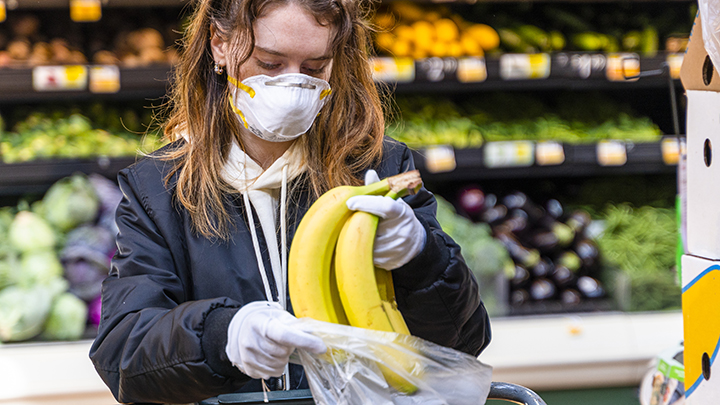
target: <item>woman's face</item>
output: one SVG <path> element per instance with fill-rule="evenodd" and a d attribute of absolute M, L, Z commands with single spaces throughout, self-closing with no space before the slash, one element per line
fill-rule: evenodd
<path fill-rule="evenodd" d="M 331 43 L 334 33 L 332 27 L 320 25 L 312 14 L 296 4 L 291 3 L 272 8 L 263 16 L 254 22 L 255 46 L 250 58 L 239 67 L 239 71 L 235 71 L 237 54 L 228 49 L 227 44 L 214 35 L 211 41 L 215 61 L 221 65 L 225 65 L 229 75 L 241 81 L 249 77 L 262 74 L 272 76 L 289 73 L 301 73 L 329 81 L 332 65 L 332 50 Z"/>

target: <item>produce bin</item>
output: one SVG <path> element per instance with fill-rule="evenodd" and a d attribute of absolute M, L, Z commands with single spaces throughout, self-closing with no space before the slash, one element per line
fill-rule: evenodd
<path fill-rule="evenodd" d="M 200 405 L 238 404 L 251 405 L 258 405 L 268 403 L 273 403 L 293 405 L 315 405 L 309 388 L 304 390 L 276 391 L 267 393 L 267 402 L 265 401 L 264 394 L 259 392 L 249 393 L 227 394 L 222 395 L 200 402 Z M 545 405 L 545 402 L 536 393 L 529 389 L 519 385 L 501 382 L 492 382 L 488 398 L 488 400 L 501 400 L 523 405 Z"/>

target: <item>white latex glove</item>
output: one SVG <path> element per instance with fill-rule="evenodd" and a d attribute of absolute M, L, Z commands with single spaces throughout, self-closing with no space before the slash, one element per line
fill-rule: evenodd
<path fill-rule="evenodd" d="M 395 200 L 389 197 L 379 196 L 355 196 L 347 200 L 348 209 L 364 211 L 376 215 L 380 218 L 375 239 L 373 256 L 375 266 L 388 270 L 396 269 L 407 263 L 421 252 L 426 242 L 426 233 L 424 228 L 416 217 L 411 207 L 402 199 Z M 379 180 L 377 173 L 373 170 L 368 170 L 365 175 L 365 185 L 370 184 Z"/>
<path fill-rule="evenodd" d="M 260 378 L 264 379 L 281 376 L 285 371 L 290 356 L 297 347 L 316 354 L 323 354 L 327 348 L 321 339 L 300 329 L 296 318 L 275 302 L 263 301 L 249 303 L 242 307 L 233 317 L 228 328 L 228 341 L 225 351 L 232 364 L 245 374 L 253 378 Z"/>

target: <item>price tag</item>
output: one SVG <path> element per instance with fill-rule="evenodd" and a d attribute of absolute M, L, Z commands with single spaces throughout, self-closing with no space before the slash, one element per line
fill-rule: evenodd
<path fill-rule="evenodd" d="M 374 81 L 391 82 L 412 82 L 415 78 L 415 61 L 411 58 L 399 58 L 382 57 L 378 58 L 373 58 L 371 62 Z"/>
<path fill-rule="evenodd" d="M 559 165 L 565 162 L 564 146 L 561 143 L 553 141 L 544 141 L 536 143 L 535 158 L 537 164 L 542 166 Z"/>
<path fill-rule="evenodd" d="M 602 166 L 623 166 L 627 161 L 627 151 L 626 146 L 623 142 L 603 140 L 599 142 L 596 147 L 597 161 Z"/>
<path fill-rule="evenodd" d="M 484 82 L 487 78 L 487 72 L 485 60 L 484 58 L 472 57 L 458 59 L 457 79 L 462 83 L 479 82 Z"/>
<path fill-rule="evenodd" d="M 77 22 L 95 22 L 100 20 L 102 15 L 102 5 L 101 0 L 70 0 L 70 16 L 72 21 Z"/>
<path fill-rule="evenodd" d="M 455 169 L 457 165 L 453 147 L 446 145 L 431 146 L 425 150 L 425 161 L 426 169 L 431 173 L 449 172 Z"/>
<path fill-rule="evenodd" d="M 589 54 L 585 53 L 577 54 L 559 53 L 554 55 L 552 66 L 552 71 L 553 75 L 564 77 L 586 79 L 599 76 L 603 78 L 606 65 L 606 58 L 604 54 Z"/>
<path fill-rule="evenodd" d="M 120 89 L 120 70 L 118 66 L 114 65 L 104 65 L 102 66 L 93 66 L 90 68 L 89 83 L 89 90 L 93 93 L 117 93 Z"/>
<path fill-rule="evenodd" d="M 429 58 L 418 60 L 417 71 L 417 81 L 439 82 L 445 80 L 451 80 L 456 77 L 459 65 L 458 59 L 452 58 L 446 58 L 433 57 Z"/>
<path fill-rule="evenodd" d="M 637 81 L 640 73 L 640 59 L 638 54 L 630 53 L 614 53 L 607 56 L 606 76 L 609 81 Z"/>
<path fill-rule="evenodd" d="M 88 70 L 86 66 L 80 65 L 69 65 L 65 66 L 38 66 L 33 69 L 33 86 L 34 90 L 39 92 L 48 91 L 85 90 L 88 84 Z"/>
<path fill-rule="evenodd" d="M 512 167 L 522 167 L 531 166 L 534 162 L 534 144 L 530 141 L 501 141 L 499 142 L 491 142 L 486 144 L 483 149 L 483 155 L 485 166 L 489 168 Z"/>
<path fill-rule="evenodd" d="M 661 142 L 661 147 L 663 162 L 667 165 L 677 165 L 679 161 L 680 153 L 680 143 L 677 137 L 665 137 Z"/>
<path fill-rule="evenodd" d="M 4 22 L 6 20 L 7 16 L 7 11 L 6 4 L 4 0 L 0 0 L 0 22 Z"/>
<path fill-rule="evenodd" d="M 500 75 L 502 79 L 507 80 L 540 79 L 544 79 L 548 77 L 550 73 L 551 58 L 548 54 L 542 53 L 537 54 L 505 54 L 500 57 Z"/>
<path fill-rule="evenodd" d="M 673 79 L 680 79 L 680 71 L 684 58 L 684 53 L 672 53 L 668 54 L 666 60 L 669 67 L 670 74 Z"/>

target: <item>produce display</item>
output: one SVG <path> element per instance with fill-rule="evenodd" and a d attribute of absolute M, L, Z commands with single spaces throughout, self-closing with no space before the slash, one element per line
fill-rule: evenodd
<path fill-rule="evenodd" d="M 491 228 L 488 224 L 481 222 L 474 222 L 464 215 L 459 215 L 452 204 L 440 196 L 436 195 L 437 203 L 437 218 L 443 230 L 461 246 L 463 257 L 479 283 L 480 293 L 489 316 L 499 316 L 506 315 L 508 304 L 505 300 L 503 288 L 503 284 L 508 284 L 506 280 L 513 277 L 515 270 L 515 266 L 505 246 L 497 239 L 493 237 Z M 483 204 L 484 196 L 483 192 L 468 192 L 465 196 L 466 204 Z"/>
<path fill-rule="evenodd" d="M 645 56 L 654 56 L 660 50 L 682 53 L 687 45 L 689 31 L 697 9 L 696 5 L 675 5 L 664 3 L 653 12 L 626 2 L 611 8 L 604 4 L 565 4 L 561 6 L 549 4 L 519 3 L 511 7 L 483 2 L 472 5 L 447 5 L 421 4 L 407 0 L 392 1 L 379 8 L 373 21 L 379 29 L 374 42 L 380 54 L 419 59 L 430 57 L 454 57 L 496 55 L 506 52 L 527 53 L 569 51 L 610 53 L 615 52 L 635 52 Z"/>
<path fill-rule="evenodd" d="M 607 292 L 601 281 L 601 267 L 600 252 L 595 241 L 588 236 L 586 231 L 591 221 L 590 214 L 581 210 L 566 212 L 559 200 L 549 199 L 541 204 L 533 201 L 523 192 L 517 191 L 502 195 L 488 193 L 476 186 L 469 186 L 460 191 L 458 204 L 463 215 L 473 220 L 487 225 L 496 239 L 502 243 L 509 253 L 514 265 L 509 272 L 509 303 L 512 308 L 519 308 L 533 303 L 560 302 L 568 311 L 580 303 L 607 297 Z"/>
<path fill-rule="evenodd" d="M 617 278 L 622 285 L 617 292 L 626 296 L 623 300 L 629 302 L 628 309 L 634 311 L 642 311 L 672 309 L 679 309 L 681 302 L 681 292 L 675 269 L 675 257 L 678 238 L 677 232 L 676 213 L 672 209 L 649 206 L 634 207 L 626 203 L 606 207 L 600 215 L 604 225 L 604 231 L 598 239 L 598 244 L 609 267 L 613 268 Z"/>
<path fill-rule="evenodd" d="M 523 140 L 550 140 L 569 143 L 590 143 L 605 139 L 625 140 L 638 142 L 659 140 L 663 133 L 648 117 L 638 117 L 629 106 L 599 95 L 588 96 L 569 93 L 558 97 L 557 103 L 551 105 L 531 96 L 515 94 L 494 93 L 470 98 L 457 102 L 449 98 L 422 96 L 398 96 L 396 100 L 398 113 L 388 125 L 387 134 L 413 147 L 446 144 L 460 148 L 477 147 L 488 141 Z"/>
<path fill-rule="evenodd" d="M 171 17 L 158 21 L 153 15 L 168 14 L 168 11 L 138 15 L 125 9 L 122 14 L 112 13 L 105 13 L 101 22 L 92 24 L 86 23 L 81 24 L 70 21 L 70 16 L 59 16 L 55 13 L 9 13 L 6 23 L 0 24 L 0 67 L 28 67 L 44 65 L 83 64 L 113 64 L 125 67 L 140 67 L 158 64 L 167 65 L 175 62 L 177 55 L 174 43 L 178 38 L 178 12 L 169 13 Z M 84 27 L 93 27 L 91 32 Z"/>
<path fill-rule="evenodd" d="M 120 116 L 114 116 L 114 124 L 110 124 L 112 132 L 95 127 L 87 117 L 76 112 L 66 116 L 63 112 L 33 112 L 23 120 L 14 125 L 12 132 L 4 132 L 0 125 L 0 161 L 7 163 L 23 162 L 39 159 L 62 158 L 82 158 L 102 156 L 111 157 L 134 156 L 142 152 L 150 152 L 160 147 L 163 143 L 156 134 L 150 133 L 143 135 L 129 132 L 131 127 L 122 128 L 125 123 L 133 128 L 141 127 L 138 117 L 131 112 L 124 113 Z"/>
<path fill-rule="evenodd" d="M 114 212 L 122 197 L 119 188 L 111 181 L 101 176 L 77 174 L 63 179 L 52 185 L 43 198 L 31 204 L 23 201 L 15 207 L 0 207 L 0 342 L 13 342 L 31 339 L 50 340 L 75 340 L 83 337 L 88 325 L 96 327 L 99 322 L 98 306 L 100 301 L 101 282 L 107 275 L 111 258 L 115 251 L 114 235 L 117 231 L 114 222 Z"/>

